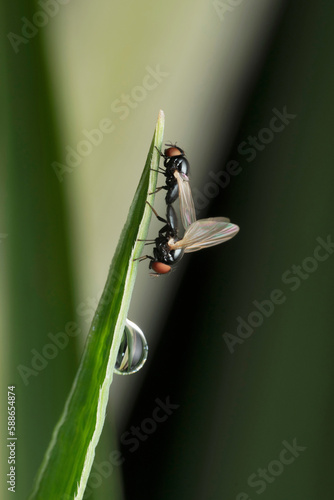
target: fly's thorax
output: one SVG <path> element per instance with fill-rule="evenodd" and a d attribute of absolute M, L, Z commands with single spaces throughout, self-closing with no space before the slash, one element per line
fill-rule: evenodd
<path fill-rule="evenodd" d="M 172 256 L 173 262 L 174 263 L 178 262 L 183 257 L 184 253 L 184 249 L 175 249 L 170 252 L 171 256 Z"/>
<path fill-rule="evenodd" d="M 183 156 L 176 156 L 172 157 L 169 157 L 165 158 L 164 163 L 164 167 L 165 165 L 167 171 L 167 175 L 171 175 L 176 170 L 180 172 L 181 173 L 188 175 L 190 169 L 188 160 Z"/>
<path fill-rule="evenodd" d="M 188 176 L 190 168 L 188 160 L 184 157 L 181 157 L 177 163 L 177 170 L 181 173 L 187 176 Z"/>
<path fill-rule="evenodd" d="M 173 262 L 177 262 L 178 261 L 182 258 L 184 253 L 184 249 L 182 248 L 173 248 L 173 247 L 178 240 L 179 242 L 179 238 L 175 237 L 173 237 L 168 239 L 167 248 L 168 246 L 170 256 L 173 260 Z"/>

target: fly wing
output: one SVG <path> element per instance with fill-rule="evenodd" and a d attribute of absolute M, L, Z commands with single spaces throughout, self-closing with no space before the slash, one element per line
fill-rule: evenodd
<path fill-rule="evenodd" d="M 225 222 L 229 223 L 230 221 L 230 219 L 229 218 L 221 217 L 211 217 L 213 218 L 209 218 L 205 220 L 212 221 L 221 222 Z"/>
<path fill-rule="evenodd" d="M 184 248 L 185 253 L 189 253 L 220 244 L 230 239 L 238 233 L 239 227 L 230 223 L 228 219 L 222 218 L 211 218 L 199 220 L 190 225 L 186 231 L 183 239 L 169 245 L 171 249 Z"/>
<path fill-rule="evenodd" d="M 179 172 L 180 171 L 175 170 L 174 175 L 177 181 L 179 190 L 180 209 L 181 219 L 184 228 L 187 229 L 190 225 L 196 221 L 196 214 L 192 195 L 188 176 Z"/>

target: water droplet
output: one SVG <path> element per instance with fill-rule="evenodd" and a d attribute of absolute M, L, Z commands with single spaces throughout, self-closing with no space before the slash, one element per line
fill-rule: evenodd
<path fill-rule="evenodd" d="M 127 319 L 123 335 L 114 370 L 115 373 L 121 375 L 130 375 L 139 371 L 145 363 L 148 355 L 148 347 L 146 339 L 141 329 L 133 322 Z"/>

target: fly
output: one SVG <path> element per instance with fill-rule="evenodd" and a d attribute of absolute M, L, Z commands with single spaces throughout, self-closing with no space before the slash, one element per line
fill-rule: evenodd
<path fill-rule="evenodd" d="M 166 224 L 159 232 L 159 236 L 154 240 L 148 240 L 147 244 L 154 243 L 153 256 L 146 255 L 139 258 L 138 260 L 150 259 L 149 268 L 153 270 L 155 275 L 168 274 L 171 270 L 173 265 L 177 263 L 183 257 L 184 253 L 189 253 L 197 251 L 217 245 L 229 240 L 237 234 L 240 228 L 236 225 L 231 223 L 229 219 L 222 217 L 217 217 L 198 220 L 190 224 L 187 228 L 182 238 L 178 239 L 177 220 L 176 213 L 171 205 L 167 205 L 167 219 L 164 219 L 158 215 L 151 205 L 147 202 L 156 216 L 160 221 Z"/>
<path fill-rule="evenodd" d="M 164 165 L 165 169 L 161 168 L 158 171 L 166 176 L 166 185 L 158 187 L 154 192 L 155 193 L 163 189 L 168 190 L 165 199 L 167 205 L 171 205 L 179 196 L 181 220 L 185 230 L 191 224 L 196 221 L 196 214 L 190 187 L 188 174 L 190 167 L 187 159 L 183 150 L 177 146 L 172 144 L 166 144 L 167 148 L 162 152 L 158 150 L 159 154 L 164 158 Z"/>

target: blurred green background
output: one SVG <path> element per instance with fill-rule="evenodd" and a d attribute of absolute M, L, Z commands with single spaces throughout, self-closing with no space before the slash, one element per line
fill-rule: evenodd
<path fill-rule="evenodd" d="M 107 271 L 143 167 L 159 109 L 166 113 L 165 141 L 177 141 L 190 159 L 192 187 L 199 217 L 225 215 L 242 228 L 236 238 L 223 245 L 185 257 L 171 276 L 151 280 L 145 263 L 140 269 L 129 316 L 144 330 L 151 348 L 146 366 L 136 376 L 116 378 L 111 389 L 111 409 L 86 498 L 138 498 L 255 499 L 332 499 L 331 465 L 333 404 L 333 316 L 332 311 L 334 256 L 331 245 L 334 183 L 332 141 L 334 98 L 332 3 L 326 0 L 312 4 L 274 0 L 191 2 L 120 2 L 56 1 L 26 2 L 1 2 L 2 43 L 1 58 L 1 185 L 0 242 L 1 266 L 1 429 L 6 429 L 7 385 L 17 385 L 17 499 L 26 498 L 76 372 L 89 324 L 106 279 Z M 81 331 L 63 347 L 55 348 L 53 338 L 74 322 Z M 5 432 L 2 441 L 3 478 L 8 470 Z M 122 467 L 109 456 L 118 446 L 122 454 Z M 157 211 L 164 214 L 164 195 L 156 196 Z M 154 238 L 160 224 L 153 221 L 151 233 Z M 4 480 L 2 498 L 10 498 Z M 107 461 L 111 465 L 107 472 L 98 465 Z M 223 174 L 233 166 L 233 175 Z"/>

